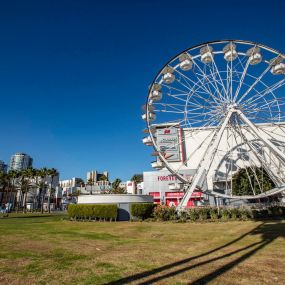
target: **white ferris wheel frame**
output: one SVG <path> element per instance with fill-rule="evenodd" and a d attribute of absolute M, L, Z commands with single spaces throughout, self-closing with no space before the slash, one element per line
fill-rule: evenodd
<path fill-rule="evenodd" d="M 231 43 L 244 45 L 261 48 L 275 55 L 280 58 L 285 59 L 285 55 L 265 45 L 255 43 L 250 41 L 234 40 L 222 40 L 207 42 L 187 49 L 175 56 L 165 64 L 163 68 L 156 75 L 151 85 L 146 104 L 146 121 L 149 135 L 151 139 L 154 149 L 163 165 L 185 185 L 184 189 L 185 193 L 179 205 L 180 208 L 185 207 L 194 190 L 200 185 L 210 169 L 212 163 L 219 144 L 225 130 L 230 120 L 234 114 L 242 121 L 255 136 L 263 142 L 265 146 L 272 151 L 278 160 L 285 164 L 285 154 L 272 143 L 268 134 L 261 132 L 259 128 L 247 118 L 243 111 L 236 107 L 236 104 L 228 105 L 226 113 L 221 124 L 217 126 L 213 133 L 210 141 L 204 155 L 201 159 L 197 170 L 191 182 L 190 182 L 176 170 L 171 167 L 166 159 L 159 150 L 154 136 L 152 132 L 153 124 L 152 126 L 151 115 L 152 111 L 150 105 L 152 87 L 162 75 L 163 70 L 173 62 L 181 55 L 185 53 L 190 53 L 203 47 L 218 44 L 227 44 Z M 285 85 L 285 78 L 279 81 L 275 84 L 271 86 L 266 85 L 262 80 L 263 76 L 269 71 L 272 66 L 269 61 L 263 60 L 268 66 L 259 77 L 253 77 L 254 81 L 247 89 L 247 90 L 237 102 L 238 103 L 244 98 L 254 89 L 255 94 L 249 103 L 254 107 L 254 100 L 258 100 L 254 96 L 264 95 L 271 93 L 275 96 L 273 92 L 281 86 Z M 223 194 L 215 191 L 203 191 L 206 193 L 218 197 L 234 199 L 256 199 L 270 196 L 276 194 L 285 190 L 285 184 L 279 183 L 278 187 L 266 192 L 255 195 L 240 196 Z M 216 99 L 222 100 L 225 99 L 218 87 L 218 83 L 221 88 L 226 88 L 216 65 L 216 73 L 213 81 L 208 83 L 215 87 L 216 85 Z M 233 94 L 233 90 L 230 91 L 231 100 L 235 101 L 243 84 L 249 65 L 249 60 L 246 61 L 242 74 L 240 74 L 240 81 L 237 89 Z M 187 106 L 190 95 L 197 91 L 196 85 L 199 89 L 204 87 L 200 80 L 197 76 L 198 82 L 192 82 L 193 86 L 189 86 L 191 93 L 187 98 L 185 105 Z M 260 82 L 265 88 L 262 94 L 255 90 L 255 86 Z M 191 55 L 192 63 L 202 55 Z M 172 68 L 183 77 L 183 73 L 178 70 L 176 65 Z M 225 51 L 213 51 L 213 55 L 222 54 Z M 200 67 L 196 65 L 203 77 L 206 75 Z M 246 56 L 245 52 L 238 52 L 238 55 Z M 271 102 L 268 103 L 265 98 L 265 105 L 270 106 Z M 159 84 L 163 84 L 162 79 L 160 79 Z M 174 111 L 177 106 L 172 106 Z M 228 72 L 233 72 L 233 68 Z M 233 83 L 230 84 L 232 89 Z M 255 157 L 258 154 L 254 153 Z M 233 76 L 231 74 L 231 81 Z M 165 126 L 171 126 L 166 124 Z M 215 61 L 213 60 L 215 66 Z"/>

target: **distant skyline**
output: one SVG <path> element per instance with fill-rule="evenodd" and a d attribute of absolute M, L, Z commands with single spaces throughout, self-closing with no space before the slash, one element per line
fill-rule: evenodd
<path fill-rule="evenodd" d="M 34 160 L 34 167 L 54 167 L 60 171 L 61 179 L 86 176 L 86 172 L 95 169 L 99 171 L 109 170 L 111 179 L 118 177 L 124 180 L 130 179 L 133 174 L 151 170 L 150 163 L 153 159 L 150 155 L 152 150 L 142 144 L 144 123 L 141 119 L 141 107 L 145 102 L 149 85 L 160 68 L 172 57 L 183 50 L 197 44 L 218 39 L 243 39 L 265 44 L 284 53 L 285 49 L 284 28 L 284 18 L 285 2 L 275 0 L 265 3 L 258 1 L 137 1 L 46 1 L 2 1 L 0 5 L 0 70 L 1 122 L 0 159 L 9 164 L 10 157 L 17 152 L 28 153 Z"/>

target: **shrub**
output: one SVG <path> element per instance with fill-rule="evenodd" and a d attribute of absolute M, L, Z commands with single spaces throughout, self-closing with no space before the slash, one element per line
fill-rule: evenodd
<path fill-rule="evenodd" d="M 214 207 L 210 207 L 209 210 L 209 214 L 212 221 L 215 221 L 219 218 L 218 213 L 218 209 Z"/>
<path fill-rule="evenodd" d="M 188 216 L 191 222 L 192 221 L 196 221 L 200 218 L 199 217 L 198 209 L 194 208 L 190 208 L 189 210 L 188 208 Z"/>
<path fill-rule="evenodd" d="M 180 210 L 179 217 L 179 221 L 184 222 L 186 222 L 188 217 L 188 215 L 186 210 L 182 210 L 181 212 Z"/>
<path fill-rule="evenodd" d="M 283 215 L 283 211 L 281 206 L 272 206 L 268 208 L 268 213 L 270 217 L 278 217 Z"/>
<path fill-rule="evenodd" d="M 176 207 L 172 206 L 171 207 L 170 206 L 168 210 L 169 212 L 169 220 L 177 220 L 177 214 Z"/>
<path fill-rule="evenodd" d="M 252 212 L 252 216 L 254 219 L 258 219 L 267 218 L 269 217 L 268 210 L 269 209 L 252 209 L 251 212 Z"/>
<path fill-rule="evenodd" d="M 230 208 L 228 209 L 230 217 L 232 220 L 237 220 L 240 216 L 240 212 L 238 208 Z"/>
<path fill-rule="evenodd" d="M 144 220 L 151 217 L 153 212 L 153 210 L 155 206 L 155 204 L 151 203 L 134 203 L 132 204 L 131 205 L 131 212 L 132 216 L 136 217 L 140 219 Z"/>
<path fill-rule="evenodd" d="M 220 211 L 221 218 L 224 222 L 225 221 L 229 220 L 230 216 L 230 211 L 226 208 L 222 208 Z"/>
<path fill-rule="evenodd" d="M 80 220 L 95 219 L 103 220 L 101 219 L 108 220 L 116 220 L 117 216 L 117 205 L 115 204 L 72 204 L 68 206 L 68 214 L 71 219 Z"/>
<path fill-rule="evenodd" d="M 207 208 L 198 208 L 196 209 L 198 213 L 199 221 L 206 221 L 208 218 L 209 209 Z"/>
<path fill-rule="evenodd" d="M 177 217 L 176 209 L 175 207 L 171 207 L 163 205 L 158 205 L 158 206 L 154 208 L 153 214 L 155 219 L 157 220 L 164 221 L 171 220 L 175 220 Z"/>
<path fill-rule="evenodd" d="M 245 208 L 241 208 L 239 209 L 240 215 L 241 220 L 248 220 L 253 217 L 252 211 L 249 209 Z"/>

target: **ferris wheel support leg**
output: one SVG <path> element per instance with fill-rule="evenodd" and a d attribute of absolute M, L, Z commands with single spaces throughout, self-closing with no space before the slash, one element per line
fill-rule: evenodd
<path fill-rule="evenodd" d="M 232 114 L 236 110 L 230 109 L 220 129 L 216 135 L 211 141 L 212 145 L 205 155 L 203 159 L 204 160 L 200 162 L 200 167 L 198 167 L 197 171 L 191 184 L 186 191 L 181 201 L 177 207 L 178 211 L 180 211 L 184 208 L 186 208 L 188 202 L 192 194 L 199 184 L 200 184 L 204 174 L 208 175 L 207 174 L 207 173 L 211 165 L 214 158 L 217 147 L 218 147 L 224 131 L 227 125 Z M 207 179 L 207 177 L 204 178 Z"/>
<path fill-rule="evenodd" d="M 267 145 L 267 146 L 284 164 L 285 162 L 285 154 L 281 151 L 270 141 L 265 133 L 261 133 L 259 129 L 244 115 L 242 111 L 238 110 L 237 109 L 237 114 L 239 115 L 243 122 L 247 124 L 249 127 L 261 141 Z"/>

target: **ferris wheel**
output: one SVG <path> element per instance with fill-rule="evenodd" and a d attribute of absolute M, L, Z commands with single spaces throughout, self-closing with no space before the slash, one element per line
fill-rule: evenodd
<path fill-rule="evenodd" d="M 149 93 L 142 117 L 146 121 L 147 127 L 145 131 L 148 135 L 142 140 L 146 145 L 153 146 L 156 159 L 151 165 L 158 170 L 165 168 L 175 175 L 184 188 L 185 194 L 179 206 L 184 207 L 194 191 L 198 189 L 212 195 L 228 198 L 253 199 L 269 196 L 285 190 L 285 71 L 284 54 L 264 45 L 248 41 L 234 40 L 220 40 L 201 44 L 188 49 L 172 58 L 156 75 L 149 89 Z M 243 170 L 249 181 L 249 193 L 245 195 L 240 195 L 233 190 L 236 172 Z M 272 183 L 272 187 L 268 188 L 263 185 L 262 175 L 268 175 Z M 192 178 L 181 174 L 182 169 L 195 169 Z M 165 133 L 171 135 L 166 138 Z"/>

